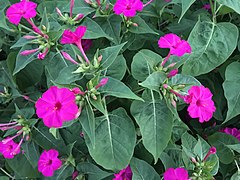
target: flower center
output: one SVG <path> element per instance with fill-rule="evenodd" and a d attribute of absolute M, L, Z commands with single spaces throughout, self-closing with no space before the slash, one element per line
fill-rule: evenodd
<path fill-rule="evenodd" d="M 12 145 L 9 145 L 7 150 L 10 151 L 12 151 L 13 147 Z"/>
<path fill-rule="evenodd" d="M 46 165 L 50 166 L 52 164 L 52 160 L 50 158 L 46 164 Z"/>
<path fill-rule="evenodd" d="M 127 10 L 131 10 L 132 6 L 132 3 L 128 3 L 130 4 L 127 4 L 126 8 Z"/>
<path fill-rule="evenodd" d="M 197 100 L 196 103 L 197 106 L 204 106 L 204 105 L 201 100 Z"/>
<path fill-rule="evenodd" d="M 60 110 L 62 106 L 60 102 L 57 102 L 54 107 L 54 110 Z"/>

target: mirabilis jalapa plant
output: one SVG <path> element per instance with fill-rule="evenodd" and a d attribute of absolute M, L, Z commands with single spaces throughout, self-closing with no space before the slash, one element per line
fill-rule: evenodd
<path fill-rule="evenodd" d="M 29 178 L 34 179 L 89 179 L 98 180 L 103 179 L 126 180 L 139 179 L 192 180 L 235 179 L 239 177 L 239 140 L 240 136 L 239 125 L 240 104 L 239 93 L 240 66 L 236 50 L 238 35 L 237 21 L 240 3 L 236 1 L 234 5 L 229 1 L 218 0 L 210 1 L 198 0 L 189 2 L 174 0 L 151 0 L 147 1 L 135 0 L 71 0 L 57 1 L 23 0 L 21 1 L 7 1 L 1 4 L 1 12 L 6 14 L 6 19 L 1 20 L 0 27 L 6 31 L 4 42 L 9 37 L 9 42 L 4 43 L 3 50 L 8 56 L 4 61 L 0 61 L 1 67 L 0 90 L 1 110 L 0 114 L 1 122 L 0 126 L 1 134 L 0 151 L 3 163 L 1 176 L 17 179 Z M 232 23 L 228 22 L 230 17 Z"/>

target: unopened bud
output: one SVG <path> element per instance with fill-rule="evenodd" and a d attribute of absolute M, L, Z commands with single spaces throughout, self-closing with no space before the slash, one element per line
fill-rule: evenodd
<path fill-rule="evenodd" d="M 99 64 L 102 60 L 103 56 L 101 54 L 98 58 L 98 62 Z"/>
<path fill-rule="evenodd" d="M 76 15 L 76 16 L 74 20 L 77 21 L 78 21 L 84 17 L 84 14 L 80 14 Z"/>
<path fill-rule="evenodd" d="M 172 70 L 171 70 L 167 76 L 169 78 L 173 77 L 178 73 L 178 69 L 174 69 Z"/>
<path fill-rule="evenodd" d="M 102 86 L 106 85 L 109 79 L 110 78 L 102 78 L 99 83 L 95 88 L 96 89 L 97 89 Z"/>
<path fill-rule="evenodd" d="M 64 58 L 69 61 L 73 63 L 74 64 L 78 64 L 69 54 L 63 51 L 61 52 Z"/>
<path fill-rule="evenodd" d="M 59 16 L 63 18 L 65 18 L 59 8 L 56 7 L 56 10 Z"/>
<path fill-rule="evenodd" d="M 137 27 L 140 26 L 136 23 L 132 23 L 133 26 Z"/>
<path fill-rule="evenodd" d="M 40 49 L 38 48 L 30 50 L 25 50 L 20 53 L 20 55 L 25 56 L 32 54 L 38 51 Z"/>
<path fill-rule="evenodd" d="M 92 3 L 92 1 L 90 0 L 84 0 L 87 4 L 91 5 Z"/>
<path fill-rule="evenodd" d="M 38 37 L 36 36 L 26 35 L 24 36 L 23 37 L 23 38 L 28 39 L 36 39 Z"/>

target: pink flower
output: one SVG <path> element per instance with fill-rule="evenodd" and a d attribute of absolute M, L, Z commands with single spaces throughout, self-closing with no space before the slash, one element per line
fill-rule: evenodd
<path fill-rule="evenodd" d="M 221 132 L 231 135 L 235 137 L 240 141 L 240 130 L 239 130 L 236 128 L 225 128 L 219 131 L 221 131 Z"/>
<path fill-rule="evenodd" d="M 36 9 L 37 5 L 36 3 L 28 1 L 23 1 L 16 3 L 12 5 L 7 9 L 6 14 L 7 17 L 10 22 L 16 25 L 18 25 L 20 22 L 22 17 L 26 19 L 32 18 L 36 16 L 37 13 L 35 9 Z"/>
<path fill-rule="evenodd" d="M 191 53 L 192 51 L 190 44 L 186 41 L 185 40 L 181 40 L 181 38 L 176 35 L 172 33 L 168 34 L 167 34 L 159 39 L 158 44 L 160 48 L 169 48 L 170 50 L 170 52 L 169 52 L 171 55 L 182 56 L 186 53 Z"/>
<path fill-rule="evenodd" d="M 69 29 L 65 30 L 62 36 L 62 39 L 59 41 L 63 44 L 72 44 L 79 45 L 77 44 L 81 43 L 82 38 L 84 35 L 87 29 L 86 26 L 80 26 L 78 27 L 77 28 L 73 33 L 70 29 L 69 31 Z"/>
<path fill-rule="evenodd" d="M 199 118 L 199 122 L 202 123 L 205 121 L 207 122 L 208 121 L 212 118 L 213 114 L 214 113 L 216 109 L 214 105 L 214 103 L 212 99 L 212 95 L 211 91 L 203 86 L 193 86 L 188 90 L 189 95 L 187 95 L 184 99 L 185 102 L 190 104 L 188 108 L 189 115 L 193 118 Z"/>
<path fill-rule="evenodd" d="M 40 119 L 41 118 L 42 118 L 45 125 L 50 128 L 55 127 L 53 128 L 58 128 L 62 126 L 64 121 L 69 121 L 73 120 L 78 112 L 78 107 L 75 101 L 75 97 L 74 93 L 67 88 L 59 88 L 55 86 L 51 86 L 44 94 L 43 92 L 42 98 L 38 99 L 35 105 L 36 109 L 36 113 Z"/>
<path fill-rule="evenodd" d="M 115 14 L 119 15 L 122 14 L 126 16 L 127 17 L 134 17 L 136 15 L 136 11 L 142 11 L 143 9 L 143 3 L 139 0 L 117 0 L 117 1 L 114 6 L 113 11 L 114 9 Z"/>
<path fill-rule="evenodd" d="M 37 56 L 39 60 L 41 60 L 45 59 L 46 56 L 49 51 L 49 48 L 46 48 L 44 51 L 44 52 L 38 54 Z"/>
<path fill-rule="evenodd" d="M 211 8 L 210 4 L 206 3 L 208 4 L 205 4 L 202 8 L 206 10 L 210 10 Z"/>
<path fill-rule="evenodd" d="M 169 170 L 168 168 L 164 174 L 164 180 L 189 180 L 188 173 L 188 171 L 183 168 L 179 168 L 173 169 L 175 168 L 169 168 Z"/>
<path fill-rule="evenodd" d="M 38 171 L 42 173 L 43 175 L 48 177 L 53 176 L 55 170 L 59 169 L 61 167 L 62 163 L 58 156 L 59 155 L 57 150 L 51 149 L 48 151 L 44 150 L 42 154 L 41 153 L 40 158 L 38 162 Z"/>
<path fill-rule="evenodd" d="M 4 157 L 5 158 L 10 159 L 14 158 L 15 155 L 20 153 L 20 148 L 16 148 L 18 147 L 18 144 L 13 141 L 10 137 L 9 137 L 5 139 L 1 142 L 0 143 L 0 154 L 1 152 Z"/>
<path fill-rule="evenodd" d="M 132 180 L 132 171 L 129 165 L 126 167 L 126 168 L 121 170 L 118 174 L 114 174 L 115 178 L 112 180 Z"/>
<path fill-rule="evenodd" d="M 79 26 L 79 28 L 78 26 L 74 32 L 73 32 L 68 29 L 69 30 L 65 30 L 60 41 L 63 44 L 74 44 L 78 47 L 87 63 L 88 64 L 90 64 L 90 62 L 86 55 L 84 50 L 83 47 L 82 42 L 82 38 L 84 35 L 87 29 L 86 26 Z"/>

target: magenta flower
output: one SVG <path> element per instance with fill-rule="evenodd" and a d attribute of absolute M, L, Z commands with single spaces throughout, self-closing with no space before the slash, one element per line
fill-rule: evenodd
<path fill-rule="evenodd" d="M 79 26 L 79 28 L 78 26 L 74 32 L 73 32 L 69 29 L 65 30 L 62 36 L 62 39 L 59 41 L 63 44 L 74 44 L 78 46 L 79 43 L 80 45 L 83 35 L 84 37 L 85 31 L 86 33 L 87 27 L 85 26 Z"/>
<path fill-rule="evenodd" d="M 176 35 L 172 33 L 168 34 L 167 34 L 159 39 L 158 44 L 160 48 L 169 48 L 170 50 L 169 54 L 171 55 L 182 56 L 186 53 L 191 53 L 192 51 L 190 44 L 186 41 L 185 40 L 181 40 L 181 38 Z"/>
<path fill-rule="evenodd" d="M 175 168 L 169 168 L 169 170 L 168 168 L 164 174 L 164 180 L 189 180 L 188 173 L 189 172 L 185 169 L 183 168 L 179 168 L 173 169 Z"/>
<path fill-rule="evenodd" d="M 221 132 L 231 135 L 235 137 L 240 141 L 240 130 L 239 130 L 236 128 L 225 128 L 219 131 L 221 131 Z"/>
<path fill-rule="evenodd" d="M 0 154 L 1 152 L 4 157 L 5 158 L 10 159 L 14 158 L 15 155 L 20 153 L 20 148 L 18 148 L 18 144 L 13 141 L 12 138 L 9 137 L 5 139 L 1 142 L 0 143 Z"/>
<path fill-rule="evenodd" d="M 53 176 L 55 170 L 59 169 L 61 167 L 62 163 L 60 159 L 58 157 L 59 154 L 57 150 L 51 149 L 48 151 L 44 150 L 42 154 L 40 156 L 38 163 L 38 171 L 42 173 L 43 175 L 48 177 Z"/>
<path fill-rule="evenodd" d="M 142 11 L 143 9 L 143 3 L 139 0 L 117 0 L 115 4 L 113 9 L 115 13 L 116 14 L 118 15 L 122 14 L 127 17 L 134 17 L 136 15 L 136 11 Z"/>
<path fill-rule="evenodd" d="M 115 178 L 112 180 L 132 180 L 132 171 L 129 165 L 126 167 L 126 168 L 121 170 L 118 174 L 114 174 Z"/>
<path fill-rule="evenodd" d="M 184 99 L 185 102 L 190 104 L 187 110 L 188 110 L 189 114 L 192 118 L 199 118 L 199 122 L 201 123 L 209 121 L 212 117 L 216 109 L 214 105 L 214 103 L 212 99 L 212 95 L 211 91 L 203 86 L 193 86 L 188 90 L 189 95 L 187 95 Z"/>
<path fill-rule="evenodd" d="M 16 25 L 18 25 L 20 22 L 22 17 L 26 19 L 32 18 L 36 16 L 37 13 L 35 9 L 36 9 L 37 5 L 36 3 L 28 1 L 23 1 L 16 3 L 12 5 L 7 9 L 6 14 L 7 17 L 10 22 Z"/>
<path fill-rule="evenodd" d="M 206 3 L 208 4 L 205 4 L 202 8 L 206 10 L 210 10 L 211 8 L 210 4 Z"/>
<path fill-rule="evenodd" d="M 75 119 L 76 115 L 78 112 L 78 107 L 75 101 L 75 97 L 74 93 L 67 88 L 59 88 L 55 86 L 51 86 L 44 94 L 43 92 L 42 98 L 38 99 L 35 105 L 36 109 L 36 113 L 40 119 L 41 118 L 42 118 L 44 123 L 47 127 L 52 128 L 52 127 L 57 128 L 62 127 L 63 123 L 66 121 L 70 121 L 74 119 Z"/>
<path fill-rule="evenodd" d="M 70 30 L 69 29 L 64 31 L 64 32 L 60 41 L 63 44 L 74 44 L 78 47 L 87 63 L 89 64 L 90 62 L 87 57 L 84 51 L 82 43 L 82 39 L 87 29 L 87 27 L 85 26 L 79 26 L 79 28 L 78 26 L 74 32 L 73 32 Z"/>

